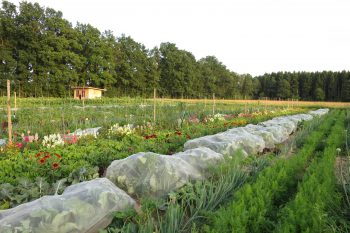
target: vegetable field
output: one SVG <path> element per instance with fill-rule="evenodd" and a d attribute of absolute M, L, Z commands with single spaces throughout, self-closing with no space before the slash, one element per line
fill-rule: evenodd
<path fill-rule="evenodd" d="M 104 99 L 81 102 L 71 99 L 18 99 L 12 113 L 14 144 L 7 143 L 8 128 L 4 100 L 3 109 L 0 161 L 0 232 L 195 232 L 349 232 L 350 195 L 349 150 L 350 112 L 347 108 L 325 109 L 293 104 L 281 105 L 262 103 L 211 101 L 203 100 L 203 102 L 136 99 Z"/>
<path fill-rule="evenodd" d="M 41 136 L 56 133 L 64 133 L 68 130 L 72 132 L 78 129 L 83 129 L 97 127 L 109 127 L 117 123 L 121 125 L 129 124 L 138 125 L 143 125 L 148 122 L 152 123 L 157 129 L 163 129 L 167 128 L 171 129 L 178 128 L 181 124 L 180 120 L 192 118 L 193 121 L 204 121 L 209 115 L 222 114 L 245 114 L 270 112 L 277 110 L 282 110 L 288 108 L 293 111 L 298 112 L 298 107 L 294 104 L 278 106 L 268 103 L 259 102 L 251 103 L 248 101 L 240 103 L 232 103 L 221 100 L 203 100 L 199 102 L 163 99 L 146 99 L 138 98 L 140 99 L 124 98 L 119 99 L 113 98 L 107 98 L 81 101 L 73 99 L 51 98 L 33 98 L 17 99 L 16 104 L 13 98 L 11 102 L 14 126 L 14 131 L 19 134 L 29 131 L 33 134 L 37 133 Z M 7 120 L 6 111 L 6 98 L 0 98 L 0 108 L 3 133 L 5 133 Z M 155 115 L 156 124 L 154 124 L 154 111 Z M 6 138 L 6 133 L 1 136 Z"/>

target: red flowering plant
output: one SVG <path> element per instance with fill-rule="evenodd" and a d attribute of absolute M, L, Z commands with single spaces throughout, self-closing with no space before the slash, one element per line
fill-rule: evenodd
<path fill-rule="evenodd" d="M 156 149 L 158 153 L 162 154 L 166 154 L 170 155 L 175 153 L 179 151 L 179 150 L 186 141 L 190 139 L 192 134 L 188 129 L 184 128 L 178 128 L 178 129 L 167 131 L 149 132 L 148 134 L 144 134 L 143 137 L 144 143 L 142 144 L 143 148 L 143 150 L 147 151 Z"/>
<path fill-rule="evenodd" d="M 157 138 L 157 135 L 155 134 L 151 134 L 149 135 L 145 135 L 144 138 L 146 140 L 153 139 Z"/>
<path fill-rule="evenodd" d="M 168 147 L 167 148 L 166 154 L 172 154 L 178 151 L 178 148 L 181 148 L 181 144 L 182 146 L 185 142 L 187 140 L 191 139 L 191 136 L 186 132 L 178 129 L 174 131 L 165 135 L 164 146 Z"/>
<path fill-rule="evenodd" d="M 66 134 L 68 135 L 63 135 L 63 140 L 65 144 L 73 144 L 77 143 L 78 139 L 77 135 L 73 134 L 75 135 L 70 135 Z"/>
<path fill-rule="evenodd" d="M 37 133 L 34 135 L 29 134 L 32 132 L 28 131 L 27 130 L 27 134 L 26 136 L 23 132 L 21 135 L 23 141 L 27 143 L 36 142 L 39 140 L 38 134 Z"/>
<path fill-rule="evenodd" d="M 20 149 L 25 148 L 31 149 L 33 150 L 37 150 L 40 146 L 38 133 L 32 135 L 30 131 L 27 131 L 27 134 L 22 133 L 22 134 L 18 135 L 20 134 L 16 133 L 17 137 L 16 136 L 17 145 Z"/>
<path fill-rule="evenodd" d="M 175 135 L 180 136 L 182 135 L 182 132 L 180 130 L 176 130 L 175 133 Z"/>
<path fill-rule="evenodd" d="M 70 133 L 70 130 L 68 130 L 67 129 L 66 134 L 63 135 L 63 138 L 64 144 L 76 144 L 78 140 L 78 136 L 76 134 Z"/>
<path fill-rule="evenodd" d="M 176 152 L 177 152 L 177 148 L 180 148 L 185 142 L 185 141 L 189 139 L 191 137 L 185 132 L 180 130 L 176 130 L 172 135 L 173 135 L 171 138 L 171 135 L 168 141 L 169 145 L 169 148 L 167 154 L 172 154 Z"/>
<path fill-rule="evenodd" d="M 51 153 L 47 151 L 40 151 L 32 157 L 32 161 L 33 161 L 36 174 L 41 177 L 46 177 L 48 181 L 53 181 L 57 180 L 60 176 L 60 172 L 62 156 L 56 153 Z"/>
<path fill-rule="evenodd" d="M 15 146 L 19 148 L 20 149 L 22 149 L 24 147 L 24 143 L 22 142 L 15 142 Z"/>

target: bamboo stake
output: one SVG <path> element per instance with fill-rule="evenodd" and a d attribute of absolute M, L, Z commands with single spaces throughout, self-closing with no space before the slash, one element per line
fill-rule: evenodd
<path fill-rule="evenodd" d="M 82 92 L 82 96 L 81 94 L 82 97 L 83 109 L 85 109 L 85 93 L 86 95 L 85 91 L 85 87 L 84 85 Z M 84 94 L 84 95 L 83 96 L 83 94 Z"/>
<path fill-rule="evenodd" d="M 215 93 L 213 93 L 213 109 L 212 112 L 213 110 L 213 115 L 215 115 Z"/>
<path fill-rule="evenodd" d="M 154 96 L 154 103 L 153 114 L 153 119 L 155 124 L 156 120 L 156 88 L 154 88 L 154 93 L 152 94 L 154 94 L 153 98 Z"/>
<path fill-rule="evenodd" d="M 14 100 L 15 112 L 17 109 L 17 103 L 16 96 L 16 92 L 14 92 Z"/>
<path fill-rule="evenodd" d="M 86 122 L 85 107 L 85 94 L 86 96 L 85 90 L 85 86 L 84 84 L 81 95 L 82 97 L 83 112 L 84 122 L 84 126 Z M 84 92 L 84 96 L 83 94 Z"/>
<path fill-rule="evenodd" d="M 7 80 L 7 109 L 8 125 L 8 144 L 11 145 L 12 143 L 12 126 L 11 111 L 10 94 L 10 80 Z"/>

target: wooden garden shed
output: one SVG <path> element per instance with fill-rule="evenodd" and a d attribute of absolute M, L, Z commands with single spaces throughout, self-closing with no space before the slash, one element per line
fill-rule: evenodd
<path fill-rule="evenodd" d="M 72 87 L 72 88 L 74 91 L 74 99 L 88 99 L 101 98 L 102 96 L 102 92 L 107 90 L 105 89 L 98 88 L 92 87 Z"/>

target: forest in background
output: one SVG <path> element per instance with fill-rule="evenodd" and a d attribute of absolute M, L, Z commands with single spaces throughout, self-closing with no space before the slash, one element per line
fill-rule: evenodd
<path fill-rule="evenodd" d="M 69 97 L 72 93 L 70 86 L 87 86 L 102 87 L 107 89 L 105 95 L 110 97 L 131 96 L 151 97 L 155 87 L 159 96 L 177 98 L 210 98 L 214 92 L 217 98 L 255 98 L 264 97 L 286 99 L 338 101 L 350 101 L 350 71 L 345 71 L 334 72 L 330 71 L 316 72 L 280 72 L 254 77 L 248 74 L 239 74 L 231 71 L 213 55 L 197 60 L 191 52 L 180 49 L 172 42 L 161 43 L 159 47 L 148 49 L 142 44 L 125 35 L 116 38 L 111 31 L 101 32 L 96 28 L 88 24 L 78 23 L 74 26 L 64 18 L 62 12 L 43 7 L 36 3 L 21 2 L 19 7 L 7 1 L 2 1 L 0 12 L 0 91 L 3 95 L 6 90 L 6 79 L 11 80 L 13 90 L 17 92 L 20 97 L 50 97 Z"/>

